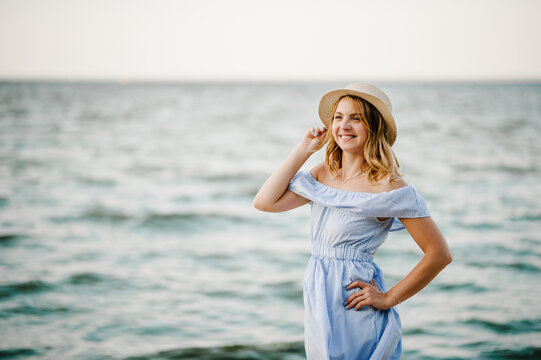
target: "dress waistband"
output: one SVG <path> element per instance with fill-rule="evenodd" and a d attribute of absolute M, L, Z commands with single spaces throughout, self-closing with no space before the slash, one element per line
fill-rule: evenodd
<path fill-rule="evenodd" d="M 343 260 L 348 260 L 364 262 L 373 262 L 373 255 L 362 250 L 358 248 L 350 246 L 346 246 L 332 247 L 327 245 L 321 244 L 312 244 L 312 255 L 318 257 Z"/>

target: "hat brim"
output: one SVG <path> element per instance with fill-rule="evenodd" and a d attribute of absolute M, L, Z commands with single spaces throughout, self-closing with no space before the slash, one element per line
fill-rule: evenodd
<path fill-rule="evenodd" d="M 333 115 L 332 110 L 337 101 L 344 96 L 349 95 L 355 96 L 363 99 L 371 103 L 381 114 L 387 125 L 387 132 L 388 140 L 391 145 L 395 142 L 397 134 L 397 128 L 390 108 L 379 98 L 370 94 L 350 89 L 337 89 L 329 92 L 322 97 L 319 106 L 319 116 L 324 125 L 329 129 Z"/>

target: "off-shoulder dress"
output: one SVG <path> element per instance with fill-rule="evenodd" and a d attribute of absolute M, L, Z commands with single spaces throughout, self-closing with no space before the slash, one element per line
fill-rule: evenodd
<path fill-rule="evenodd" d="M 288 185 L 289 190 L 309 200 L 311 205 L 311 255 L 305 272 L 303 288 L 305 311 L 305 348 L 308 359 L 399 359 L 401 355 L 401 322 L 395 307 L 383 311 L 366 305 L 358 311 L 345 309 L 344 302 L 351 294 L 360 289 L 346 290 L 346 286 L 357 279 L 369 283 L 373 278 L 382 291 L 387 291 L 382 272 L 373 261 L 373 254 L 385 240 L 389 232 L 404 229 L 398 218 L 417 218 L 430 216 L 424 200 L 412 185 L 381 193 L 368 193 L 347 191 L 328 186 L 316 180 L 308 169 L 300 169 Z M 388 219 L 379 221 L 378 217 Z"/>

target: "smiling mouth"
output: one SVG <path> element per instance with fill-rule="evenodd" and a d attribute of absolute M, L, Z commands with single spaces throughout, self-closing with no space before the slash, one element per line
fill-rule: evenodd
<path fill-rule="evenodd" d="M 341 138 L 345 140 L 348 140 L 353 138 L 357 136 L 349 135 L 340 135 L 340 139 Z"/>

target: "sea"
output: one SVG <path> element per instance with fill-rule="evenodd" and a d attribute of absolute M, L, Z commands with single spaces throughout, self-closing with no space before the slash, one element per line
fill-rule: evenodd
<path fill-rule="evenodd" d="M 322 94 L 345 85 L 341 83 L 224 83 L 38 82 L 0 82 L 0 359 L 304 359 L 302 277 L 310 255 L 309 204 L 284 213 L 264 213 L 253 208 L 252 201 L 260 186 L 293 150 L 309 127 L 322 126 L 316 111 Z M 403 324 L 403 359 L 541 359 L 541 83 L 376 83 L 390 96 L 399 133 L 394 148 L 406 181 L 418 190 L 450 247 L 454 260 L 426 288 L 397 307 Z M 421 250 L 406 230 L 391 233 L 374 258 L 383 271 L 389 286 L 401 280 L 424 256 Z M 324 160 L 323 150 L 313 155 L 302 167 L 309 168 Z"/>

